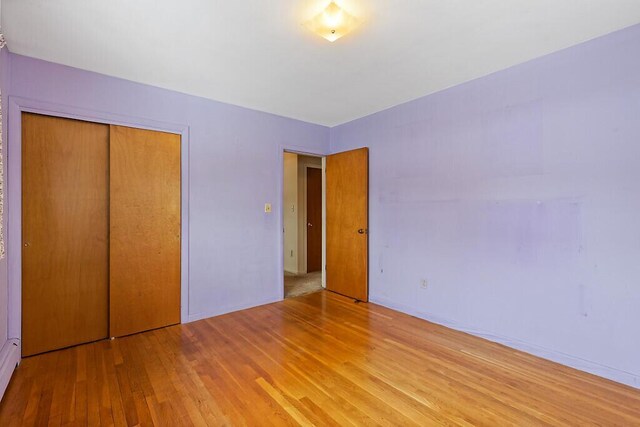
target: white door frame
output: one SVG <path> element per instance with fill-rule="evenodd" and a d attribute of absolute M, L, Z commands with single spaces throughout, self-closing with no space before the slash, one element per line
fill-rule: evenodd
<path fill-rule="evenodd" d="M 284 153 L 287 152 L 299 155 L 304 155 L 318 157 L 322 158 L 323 170 L 324 169 L 326 153 L 322 151 L 310 149 L 306 147 L 291 145 L 281 145 L 278 149 L 277 155 L 278 177 L 278 198 L 279 202 L 276 211 L 278 218 L 279 233 L 278 244 L 278 279 L 281 286 L 281 299 L 284 299 Z M 326 226 L 323 225 L 323 266 L 326 265 Z M 324 198 L 325 180 L 325 174 L 323 174 L 323 223 L 325 220 L 325 202 Z M 322 269 L 322 286 L 326 288 L 326 268 Z M 305 269 L 306 267 L 306 256 L 305 258 Z"/>

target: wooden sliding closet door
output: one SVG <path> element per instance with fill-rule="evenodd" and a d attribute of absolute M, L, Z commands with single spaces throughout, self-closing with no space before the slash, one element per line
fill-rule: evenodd
<path fill-rule="evenodd" d="M 108 167 L 109 127 L 105 125 L 27 113 L 22 113 L 22 124 L 22 355 L 26 356 L 106 338 L 108 323 Z"/>
<path fill-rule="evenodd" d="M 110 336 L 121 336 L 174 324 L 180 323 L 180 260 L 181 186 L 180 135 L 118 126 L 111 126 L 110 147 Z"/>

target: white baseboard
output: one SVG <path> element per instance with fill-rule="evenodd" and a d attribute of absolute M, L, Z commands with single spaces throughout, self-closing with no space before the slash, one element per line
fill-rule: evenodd
<path fill-rule="evenodd" d="M 496 335 L 486 331 L 476 330 L 457 323 L 422 312 L 411 307 L 393 302 L 384 298 L 371 298 L 371 302 L 377 304 L 456 330 L 486 339 L 554 362 L 599 376 L 636 388 L 640 388 L 640 374 L 631 373 L 577 357 L 553 350 L 548 349 L 527 343 L 517 339 Z"/>
<path fill-rule="evenodd" d="M 0 350 L 0 399 L 1 399 L 8 385 L 12 375 L 17 365 L 20 361 L 20 356 L 21 352 L 19 339 L 8 339 Z"/>

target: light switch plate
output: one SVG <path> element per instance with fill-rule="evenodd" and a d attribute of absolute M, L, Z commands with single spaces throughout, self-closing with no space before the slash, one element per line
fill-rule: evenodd
<path fill-rule="evenodd" d="M 272 211 L 272 207 L 271 203 L 265 203 L 264 208 L 264 212 L 267 213 L 271 213 Z"/>

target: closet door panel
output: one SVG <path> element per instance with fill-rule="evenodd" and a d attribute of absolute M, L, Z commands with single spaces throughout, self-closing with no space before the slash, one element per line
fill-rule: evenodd
<path fill-rule="evenodd" d="M 26 356 L 106 338 L 108 330 L 108 162 L 109 127 L 105 125 L 27 113 L 22 113 L 22 353 Z"/>
<path fill-rule="evenodd" d="M 110 336 L 121 336 L 174 324 L 180 323 L 180 262 L 181 202 L 180 135 L 118 126 L 111 126 L 110 142 Z"/>

